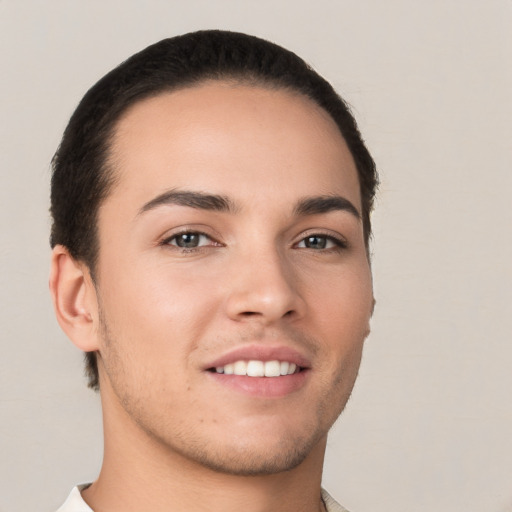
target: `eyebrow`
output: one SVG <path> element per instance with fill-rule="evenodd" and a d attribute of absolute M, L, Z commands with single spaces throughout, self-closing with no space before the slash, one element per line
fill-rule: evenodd
<path fill-rule="evenodd" d="M 299 201 L 295 207 L 295 214 L 299 216 L 303 216 L 323 214 L 333 211 L 345 211 L 353 215 L 359 220 L 361 219 L 361 215 L 355 206 L 347 199 L 341 196 L 335 195 L 327 195 L 323 196 L 307 197 Z"/>
<path fill-rule="evenodd" d="M 163 205 L 175 205 L 210 211 L 224 212 L 229 213 L 235 213 L 238 209 L 234 202 L 227 196 L 212 194 L 208 194 L 196 191 L 182 191 L 173 189 L 162 193 L 143 205 L 139 211 L 139 215 Z M 298 201 L 294 209 L 294 214 L 298 216 L 305 216 L 322 214 L 334 211 L 345 211 L 360 219 L 360 214 L 356 207 L 347 199 L 341 196 L 335 195 L 326 195 L 324 196 L 318 196 L 306 197 Z"/>
<path fill-rule="evenodd" d="M 233 203 L 228 197 L 212 194 L 208 194 L 192 191 L 169 190 L 159 195 L 143 205 L 139 211 L 139 215 L 163 205 L 176 205 L 205 210 L 224 212 L 234 212 L 236 209 Z"/>

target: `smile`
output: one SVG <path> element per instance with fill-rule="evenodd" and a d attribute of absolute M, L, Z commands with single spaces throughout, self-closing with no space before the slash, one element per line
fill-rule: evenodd
<path fill-rule="evenodd" d="M 273 360 L 269 361 L 253 360 L 246 361 L 244 360 L 239 360 L 232 363 L 227 364 L 223 366 L 219 366 L 211 369 L 211 371 L 221 374 L 254 377 L 277 377 L 291 375 L 301 370 L 295 363 L 285 361 Z"/>

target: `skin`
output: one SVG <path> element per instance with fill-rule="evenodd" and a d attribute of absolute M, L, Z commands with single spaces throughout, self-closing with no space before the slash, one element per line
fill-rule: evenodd
<path fill-rule="evenodd" d="M 94 510 L 240 510 L 320 511 L 320 484 L 327 433 L 349 398 L 357 373 L 373 307 L 372 281 L 360 218 L 345 208 L 318 213 L 297 214 L 297 203 L 309 197 L 341 196 L 361 212 L 358 178 L 353 160 L 333 120 L 310 100 L 288 91 L 214 82 L 143 100 L 127 111 L 117 125 L 111 155 L 117 177 L 115 188 L 100 208 L 98 221 L 100 248 L 95 284 L 84 265 L 73 260 L 62 246 L 54 250 L 50 283 L 59 323 L 81 350 L 98 350 L 101 396 L 104 416 L 105 454 L 100 478 L 82 495 Z M 206 368 L 216 359 L 240 347 L 278 347 L 292 348 L 308 361 L 306 377 L 299 387 L 281 396 L 254 395 L 219 382 Z M 212 193 L 228 199 L 231 211 L 210 210 L 154 200 L 169 191 Z M 196 248 L 180 249 L 176 236 L 184 230 L 203 233 Z"/>

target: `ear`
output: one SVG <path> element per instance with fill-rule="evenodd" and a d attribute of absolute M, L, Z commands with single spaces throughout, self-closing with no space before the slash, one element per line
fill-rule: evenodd
<path fill-rule="evenodd" d="M 372 300 L 370 314 L 369 314 L 367 327 L 365 333 L 365 339 L 370 335 L 371 329 L 370 323 L 371 319 L 373 316 L 376 304 L 376 300 L 373 296 Z"/>
<path fill-rule="evenodd" d="M 88 267 L 84 263 L 76 261 L 65 247 L 58 245 L 52 251 L 51 267 L 49 285 L 57 320 L 61 328 L 75 345 L 83 351 L 88 352 L 98 350 L 97 322 L 98 316 L 98 310 L 96 292 Z"/>

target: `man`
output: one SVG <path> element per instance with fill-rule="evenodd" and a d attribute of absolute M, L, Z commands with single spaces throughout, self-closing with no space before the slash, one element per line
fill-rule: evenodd
<path fill-rule="evenodd" d="M 347 107 L 328 84 L 295 55 L 271 43 L 238 33 L 205 31 L 165 40 L 139 52 L 104 77 L 87 93 L 70 120 L 52 165 L 52 262 L 50 287 L 59 324 L 76 346 L 85 352 L 89 385 L 101 392 L 105 443 L 103 467 L 96 482 L 75 488 L 60 511 L 261 511 L 344 511 L 320 486 L 327 433 L 346 404 L 356 377 L 374 303 L 369 258 L 370 214 L 377 181 L 375 167 Z"/>

